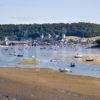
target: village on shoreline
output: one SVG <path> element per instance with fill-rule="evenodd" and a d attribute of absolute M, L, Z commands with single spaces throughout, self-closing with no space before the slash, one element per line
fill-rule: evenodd
<path fill-rule="evenodd" d="M 0 46 L 3 46 L 1 47 L 6 46 L 11 46 L 21 44 L 26 44 L 30 46 L 37 46 L 35 45 L 39 46 L 38 45 L 44 46 L 48 45 L 46 46 L 53 45 L 58 45 L 58 46 L 62 45 L 63 46 L 68 44 L 71 45 L 76 44 L 77 45 L 78 44 L 83 45 L 87 45 L 85 46 L 90 45 L 91 47 L 96 45 L 97 44 L 96 41 L 100 39 L 100 37 L 99 36 L 95 37 L 87 38 L 83 38 L 72 36 L 67 36 L 63 35 L 62 37 L 63 38 L 59 40 L 55 40 L 51 38 L 51 37 L 50 35 L 47 39 L 47 37 L 45 38 L 44 36 L 40 36 L 42 37 L 37 39 L 31 40 L 22 40 L 18 41 L 14 40 L 16 41 L 11 40 L 10 41 L 8 37 L 5 37 L 5 39 L 0 41 Z"/>

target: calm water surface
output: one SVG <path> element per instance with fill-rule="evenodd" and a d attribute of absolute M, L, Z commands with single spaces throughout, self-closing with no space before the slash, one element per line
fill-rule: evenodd
<path fill-rule="evenodd" d="M 15 46 L 7 48 L 0 48 L 0 67 L 21 67 L 28 68 L 26 67 L 30 68 L 35 67 L 47 68 L 51 68 L 57 70 L 60 68 L 68 68 L 72 70 L 72 74 L 81 75 L 91 76 L 96 77 L 100 77 L 100 66 L 87 64 L 80 64 L 74 61 L 72 54 L 73 55 L 77 55 L 75 54 L 80 53 L 87 54 L 85 53 L 96 54 L 100 54 L 100 49 L 87 49 L 86 47 L 78 46 L 73 46 L 59 47 L 51 46 L 45 48 L 47 49 L 39 49 L 41 48 L 40 46 L 34 47 L 20 45 L 16 45 L 18 46 Z M 39 64 L 35 65 L 24 65 L 18 64 L 22 61 L 21 60 L 28 58 L 32 58 L 33 55 L 35 58 L 39 60 Z M 70 63 L 72 62 L 76 63 L 76 67 L 74 68 L 70 68 Z M 19 57 L 15 55 L 23 55 L 23 57 Z M 50 61 L 53 60 L 52 62 Z"/>

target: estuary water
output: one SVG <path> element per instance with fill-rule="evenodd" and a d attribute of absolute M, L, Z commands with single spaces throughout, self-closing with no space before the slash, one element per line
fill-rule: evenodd
<path fill-rule="evenodd" d="M 39 67 L 42 68 L 51 68 L 55 70 L 58 70 L 60 68 L 68 68 L 73 71 L 72 72 L 71 74 L 78 75 L 82 75 L 96 77 L 100 77 L 100 67 L 99 65 L 85 64 L 81 64 L 76 61 L 74 61 L 73 56 L 74 55 L 78 54 L 76 53 L 83 54 L 100 54 L 100 49 L 95 49 L 87 48 L 86 46 L 74 45 L 75 46 L 71 45 L 68 45 L 60 47 L 58 46 L 46 46 L 45 48 L 42 46 L 32 47 L 34 46 L 21 45 L 17 45 L 15 46 L 5 48 L 7 47 L 0 47 L 0 67 L 12 67 L 29 68 Z M 37 58 L 35 59 L 39 60 L 39 64 L 35 65 L 28 65 L 20 64 L 20 62 L 24 59 L 33 58 L 31 57 Z M 73 68 L 70 67 L 70 63 L 71 63 L 73 62 L 77 65 Z"/>

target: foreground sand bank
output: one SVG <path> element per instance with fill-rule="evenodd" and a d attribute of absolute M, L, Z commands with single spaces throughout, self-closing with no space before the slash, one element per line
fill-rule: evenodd
<path fill-rule="evenodd" d="M 14 100 L 11 98 L 16 98 L 16 100 L 100 100 L 100 79 L 98 78 L 87 77 L 79 76 L 68 75 L 64 73 L 61 73 L 54 71 L 50 69 L 40 69 L 36 68 L 32 69 L 31 67 L 31 69 L 13 68 L 0 68 L 0 97 L 7 96 L 12 100 Z"/>

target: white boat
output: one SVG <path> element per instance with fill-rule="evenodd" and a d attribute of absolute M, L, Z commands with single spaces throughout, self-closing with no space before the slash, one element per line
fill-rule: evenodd
<path fill-rule="evenodd" d="M 86 58 L 86 61 L 94 61 L 94 59 L 89 57 L 90 58 Z"/>
<path fill-rule="evenodd" d="M 59 72 L 72 72 L 70 69 L 66 68 L 59 68 Z"/>
<path fill-rule="evenodd" d="M 65 72 L 72 72 L 70 69 L 66 68 L 64 68 Z"/>
<path fill-rule="evenodd" d="M 57 60 L 55 59 L 51 59 L 50 62 L 57 62 Z"/>
<path fill-rule="evenodd" d="M 82 58 L 84 56 L 82 55 L 78 54 L 73 57 L 77 58 Z"/>

